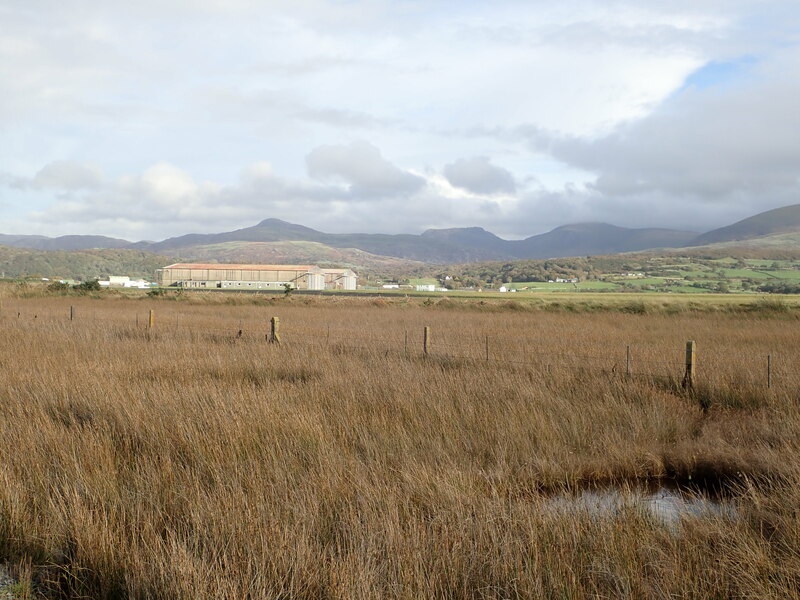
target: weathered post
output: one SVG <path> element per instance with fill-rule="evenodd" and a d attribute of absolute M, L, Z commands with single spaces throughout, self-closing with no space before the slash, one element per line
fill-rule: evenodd
<path fill-rule="evenodd" d="M 430 337 L 430 327 L 425 325 L 423 333 L 423 353 L 426 357 L 429 353 Z"/>
<path fill-rule="evenodd" d="M 771 355 L 767 355 L 767 387 L 770 388 L 772 387 L 772 369 L 771 367 L 772 363 L 771 359 Z"/>
<path fill-rule="evenodd" d="M 72 306 L 70 306 L 70 320 L 71 322 L 74 318 L 74 307 Z"/>
<path fill-rule="evenodd" d="M 696 346 L 695 341 L 689 340 L 686 344 L 685 373 L 682 385 L 684 389 L 692 390 L 694 387 L 694 377 L 696 373 Z"/>
<path fill-rule="evenodd" d="M 149 319 L 148 326 L 151 330 L 154 326 L 154 311 L 152 308 L 149 312 Z"/>
<path fill-rule="evenodd" d="M 626 346 L 626 372 L 625 370 L 626 377 L 630 377 L 631 373 L 631 354 L 630 345 Z"/>
<path fill-rule="evenodd" d="M 269 338 L 269 343 L 281 344 L 279 330 L 279 317 L 272 317 L 270 321 L 271 327 Z"/>
<path fill-rule="evenodd" d="M 490 360 L 489 345 L 489 335 L 485 336 L 485 360 L 488 362 Z"/>

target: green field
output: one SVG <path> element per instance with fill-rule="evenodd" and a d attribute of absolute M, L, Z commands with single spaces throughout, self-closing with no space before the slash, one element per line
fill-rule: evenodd
<path fill-rule="evenodd" d="M 619 288 L 616 284 L 611 282 L 595 281 L 583 281 L 575 284 L 569 283 L 530 282 L 518 282 L 512 283 L 507 286 L 511 289 L 516 289 L 521 292 L 560 291 L 585 290 L 613 290 Z"/>

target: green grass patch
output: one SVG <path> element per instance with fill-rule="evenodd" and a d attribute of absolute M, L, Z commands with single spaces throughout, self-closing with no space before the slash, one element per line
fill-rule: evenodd
<path fill-rule="evenodd" d="M 800 271 L 796 270 L 762 270 L 764 271 L 759 271 L 769 277 L 774 278 L 786 280 L 790 280 L 795 281 L 800 280 Z"/>
<path fill-rule="evenodd" d="M 569 283 L 530 282 L 523 282 L 513 283 L 508 287 L 524 292 L 532 292 L 553 291 L 566 292 L 578 290 L 615 290 L 619 287 L 615 282 L 595 281 L 586 281 L 575 284 Z"/>

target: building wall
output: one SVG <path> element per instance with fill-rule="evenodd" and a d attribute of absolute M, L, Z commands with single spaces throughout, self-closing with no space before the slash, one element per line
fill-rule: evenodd
<path fill-rule="evenodd" d="M 196 268 L 188 266 L 165 267 L 159 271 L 159 283 L 164 286 L 174 285 L 182 282 L 187 283 L 206 282 L 206 286 L 184 285 L 184 287 L 210 287 L 209 282 L 248 282 L 279 283 L 281 288 L 283 283 L 291 283 L 294 287 L 302 289 L 306 287 L 308 267 L 297 268 L 253 269 L 219 268 Z"/>
<path fill-rule="evenodd" d="M 282 289 L 286 283 L 297 289 L 310 289 L 314 290 L 333 289 L 356 290 L 357 278 L 354 272 L 348 269 L 323 269 L 314 266 L 296 265 L 251 265 L 244 266 L 228 265 L 175 264 L 159 269 L 156 275 L 161 286 L 175 286 L 196 289 L 230 288 L 237 289 Z"/>

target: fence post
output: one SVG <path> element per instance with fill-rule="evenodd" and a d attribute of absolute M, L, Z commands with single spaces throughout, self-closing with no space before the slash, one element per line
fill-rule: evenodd
<path fill-rule="evenodd" d="M 692 390 L 694 387 L 694 378 L 696 371 L 696 346 L 695 341 L 690 340 L 686 342 L 685 374 L 682 385 L 684 389 Z"/>
<path fill-rule="evenodd" d="M 772 367 L 771 355 L 767 355 L 767 387 L 770 388 L 772 387 L 772 370 L 771 365 Z"/>
<path fill-rule="evenodd" d="M 151 330 L 154 326 L 154 311 L 152 308 L 149 312 L 149 324 L 148 326 Z"/>
<path fill-rule="evenodd" d="M 71 304 L 70 309 L 70 321 L 72 321 L 74 317 L 74 308 Z"/>
<path fill-rule="evenodd" d="M 274 343 L 279 344 L 281 343 L 279 331 L 279 317 L 272 317 L 270 321 L 271 327 L 270 334 L 268 339 L 269 343 Z"/>
<path fill-rule="evenodd" d="M 626 347 L 626 375 L 628 378 L 631 374 L 631 352 L 630 347 L 628 344 Z"/>
<path fill-rule="evenodd" d="M 489 335 L 485 336 L 485 358 L 487 362 L 490 360 L 489 345 Z"/>
<path fill-rule="evenodd" d="M 423 333 L 423 353 L 426 357 L 429 353 L 430 335 L 430 327 L 425 325 Z"/>

